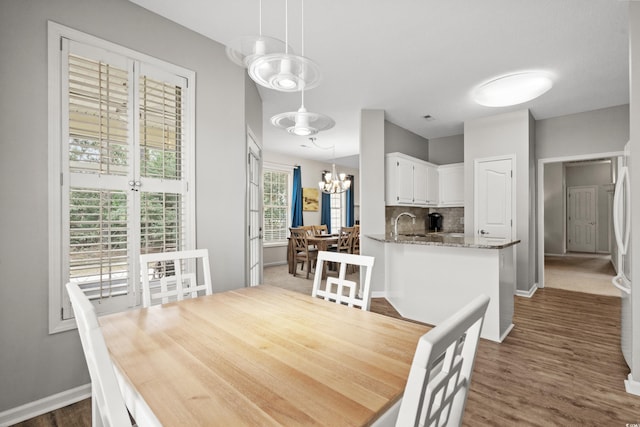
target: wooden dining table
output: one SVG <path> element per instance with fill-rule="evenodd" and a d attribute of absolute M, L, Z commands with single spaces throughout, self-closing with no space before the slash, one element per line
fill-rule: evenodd
<path fill-rule="evenodd" d="M 100 317 L 100 323 L 127 406 L 139 426 L 194 426 L 393 425 L 418 340 L 430 327 L 348 307 L 275 286 L 261 285 Z"/>

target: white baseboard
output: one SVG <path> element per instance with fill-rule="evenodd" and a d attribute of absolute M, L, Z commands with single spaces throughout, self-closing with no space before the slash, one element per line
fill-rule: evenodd
<path fill-rule="evenodd" d="M 371 298 L 386 298 L 387 295 L 385 291 L 372 291 L 371 296 Z"/>
<path fill-rule="evenodd" d="M 72 404 L 87 398 L 91 397 L 91 384 L 88 384 L 55 394 L 2 412 L 0 412 L 0 427 L 6 427 Z"/>
<path fill-rule="evenodd" d="M 282 265 L 286 265 L 287 263 L 286 259 L 285 261 L 280 261 L 269 263 L 265 263 L 264 262 L 263 267 L 269 267 Z"/>
<path fill-rule="evenodd" d="M 626 392 L 632 394 L 640 396 L 640 382 L 633 379 L 631 372 L 628 376 L 628 379 L 624 381 L 625 385 Z"/>
<path fill-rule="evenodd" d="M 535 293 L 538 288 L 538 287 L 537 283 L 534 283 L 532 287 L 527 291 L 520 290 L 516 290 L 515 295 L 518 296 L 522 297 L 531 298 Z"/>

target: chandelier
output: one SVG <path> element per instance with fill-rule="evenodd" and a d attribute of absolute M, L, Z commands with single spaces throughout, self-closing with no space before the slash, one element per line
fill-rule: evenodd
<path fill-rule="evenodd" d="M 346 177 L 348 176 L 344 173 L 336 174 L 336 166 L 333 162 L 331 172 L 324 172 L 323 176 L 323 180 L 319 182 L 319 189 L 324 193 L 331 194 L 342 193 L 346 191 L 350 188 L 351 184 L 351 180 Z"/>
<path fill-rule="evenodd" d="M 328 147 L 319 146 L 315 141 L 316 137 L 308 138 L 312 143 L 316 147 L 324 150 L 331 149 L 333 150 L 333 160 L 331 172 L 324 171 L 322 181 L 319 182 L 319 188 L 321 192 L 328 194 L 333 194 L 342 193 L 348 190 L 351 185 L 351 181 L 344 172 L 339 174 L 336 172 L 335 157 L 335 145 Z"/>

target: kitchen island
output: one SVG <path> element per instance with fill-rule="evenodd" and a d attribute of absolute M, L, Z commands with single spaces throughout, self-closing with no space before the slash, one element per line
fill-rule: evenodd
<path fill-rule="evenodd" d="M 366 237 L 384 243 L 385 293 L 388 300 L 403 317 L 433 325 L 437 325 L 480 294 L 486 294 L 490 299 L 482 330 L 481 337 L 500 343 L 513 327 L 515 280 L 514 246 L 519 240 L 505 241 L 465 235 L 460 233 L 436 233 L 400 235 L 396 237 L 388 235 L 366 235 Z"/>

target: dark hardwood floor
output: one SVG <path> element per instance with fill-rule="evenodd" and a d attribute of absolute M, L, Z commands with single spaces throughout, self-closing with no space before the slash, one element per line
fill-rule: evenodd
<path fill-rule="evenodd" d="M 481 340 L 479 347 L 463 424 L 469 426 L 623 426 L 640 423 L 640 397 L 625 393 L 623 381 L 629 372 L 620 352 L 620 298 L 601 296 L 557 289 L 541 289 L 531 298 L 516 297 L 514 322 L 516 326 L 502 344 Z M 23 427 L 65 426 L 90 426 L 90 403 L 83 401 L 19 424 Z M 373 299 L 372 311 L 396 317 L 400 317 L 385 299 Z"/>

